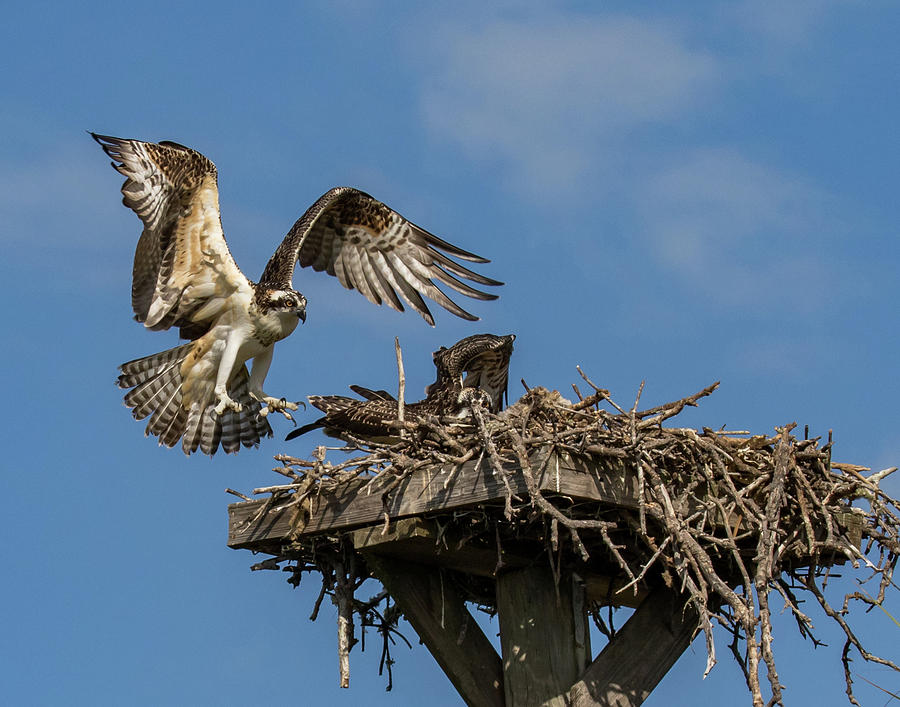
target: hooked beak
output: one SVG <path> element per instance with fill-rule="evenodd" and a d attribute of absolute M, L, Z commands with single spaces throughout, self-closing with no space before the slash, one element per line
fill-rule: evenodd
<path fill-rule="evenodd" d="M 303 295 L 298 293 L 298 304 L 296 310 L 295 310 L 298 317 L 301 321 L 305 323 L 306 319 L 306 315 L 307 301 Z"/>

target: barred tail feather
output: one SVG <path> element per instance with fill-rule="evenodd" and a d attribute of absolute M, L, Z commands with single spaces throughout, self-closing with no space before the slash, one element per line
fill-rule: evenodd
<path fill-rule="evenodd" d="M 212 456 L 220 446 L 227 453 L 235 453 L 243 447 L 258 447 L 261 437 L 272 437 L 272 430 L 267 420 L 259 415 L 261 404 L 249 396 L 249 376 L 246 366 L 242 366 L 229 384 L 229 396 L 244 406 L 240 414 L 227 409 L 221 416 L 215 413 L 216 400 L 212 397 L 192 403 L 189 409 L 184 406 L 182 390 L 182 364 L 194 344 L 188 343 L 166 351 L 122 364 L 118 384 L 120 388 L 131 388 L 123 399 L 137 420 L 149 418 L 145 431 L 146 436 L 157 436 L 160 445 L 172 448 L 180 442 L 183 452 L 189 455 L 198 450 Z"/>
<path fill-rule="evenodd" d="M 252 398 L 249 393 L 249 375 L 245 366 L 231 381 L 229 395 L 244 406 L 241 413 L 233 413 L 227 425 L 223 419 L 222 432 L 222 448 L 228 453 L 239 452 L 240 446 L 249 447 L 258 447 L 261 438 L 273 436 L 272 430 L 266 418 L 260 416 L 262 406 L 260 402 Z"/>
<path fill-rule="evenodd" d="M 182 443 L 182 450 L 189 455 L 198 449 L 207 455 L 213 455 L 220 446 L 227 453 L 235 453 L 242 447 L 257 447 L 262 437 L 272 437 L 272 430 L 267 420 L 259 415 L 261 404 L 249 396 L 249 374 L 246 367 L 242 365 L 229 384 L 228 394 L 235 401 L 241 403 L 243 410 L 239 413 L 226 409 L 220 416 L 214 412 L 216 401 L 211 398 L 207 401 L 194 403 L 188 413 Z"/>
<path fill-rule="evenodd" d="M 232 411 L 227 411 L 222 415 L 221 436 L 221 445 L 223 450 L 227 453 L 234 453 L 240 450 L 240 432 L 241 418 L 244 414 L 244 410 L 240 413 L 235 413 Z"/>
<path fill-rule="evenodd" d="M 119 366 L 120 374 L 117 385 L 121 388 L 134 388 L 153 379 L 172 363 L 180 364 L 189 353 L 192 343 L 187 343 L 180 346 L 149 356 L 127 362 Z"/>
<path fill-rule="evenodd" d="M 204 453 L 211 456 L 215 453 L 218 448 L 222 433 L 222 426 L 224 420 L 234 414 L 232 411 L 225 411 L 222 415 L 218 415 L 215 411 L 212 402 L 202 410 L 202 414 L 200 418 L 200 450 Z"/>
<path fill-rule="evenodd" d="M 182 405 L 181 383 L 179 374 L 179 381 L 168 381 L 163 389 L 165 395 L 160 397 L 161 403 L 153 413 L 146 427 L 145 434 L 157 436 L 161 445 L 171 447 L 178 442 L 184 431 L 185 411 Z M 171 374 L 172 369 L 167 369 L 167 373 Z"/>
<path fill-rule="evenodd" d="M 157 436 L 161 445 L 174 446 L 184 431 L 185 412 L 182 403 L 182 383 L 180 365 L 190 350 L 190 343 L 120 365 L 121 374 L 118 380 L 119 388 L 132 388 L 124 397 L 125 404 L 132 409 L 133 416 L 139 420 L 150 417 L 144 434 Z"/>
<path fill-rule="evenodd" d="M 182 449 L 186 455 L 190 455 L 198 449 L 200 443 L 201 433 L 201 428 L 200 419 L 204 410 L 198 405 L 191 408 L 188 412 L 186 427 L 182 440 Z"/>
<path fill-rule="evenodd" d="M 187 417 L 187 412 L 183 407 L 179 406 L 178 410 L 172 418 L 169 426 L 158 435 L 160 444 L 164 445 L 170 448 L 174 447 L 182 437 L 185 428 Z"/>

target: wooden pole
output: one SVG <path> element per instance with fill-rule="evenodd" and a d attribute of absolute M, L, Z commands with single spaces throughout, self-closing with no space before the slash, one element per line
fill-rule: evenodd
<path fill-rule="evenodd" d="M 500 658 L 465 606 L 462 598 L 440 571 L 372 553 L 365 553 L 366 562 L 374 574 L 394 598 L 408 620 L 469 707 L 504 707 L 503 680 Z"/>
<path fill-rule="evenodd" d="M 573 707 L 636 707 L 642 703 L 690 644 L 698 625 L 697 614 L 679 595 L 664 586 L 651 592 L 630 618 L 569 691 L 569 704 Z"/>
<path fill-rule="evenodd" d="M 557 585 L 550 568 L 534 566 L 498 574 L 496 589 L 501 641 L 506 705 L 517 707 L 565 707 L 566 693 L 582 672 L 590 656 L 589 636 L 583 586 L 570 575 L 563 575 Z"/>

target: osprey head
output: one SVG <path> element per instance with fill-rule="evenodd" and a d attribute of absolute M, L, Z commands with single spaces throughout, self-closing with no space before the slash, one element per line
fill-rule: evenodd
<path fill-rule="evenodd" d="M 262 297 L 258 297 L 259 307 L 265 313 L 290 313 L 295 315 L 304 322 L 306 321 L 306 311 L 307 301 L 304 295 L 293 289 L 268 289 L 262 293 Z"/>

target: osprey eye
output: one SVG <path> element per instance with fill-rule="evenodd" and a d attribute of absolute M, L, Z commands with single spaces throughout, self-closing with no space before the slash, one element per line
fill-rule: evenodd
<path fill-rule="evenodd" d="M 287 307 L 291 308 L 295 306 L 295 301 L 291 298 L 286 298 L 284 301 L 284 306 Z"/>

